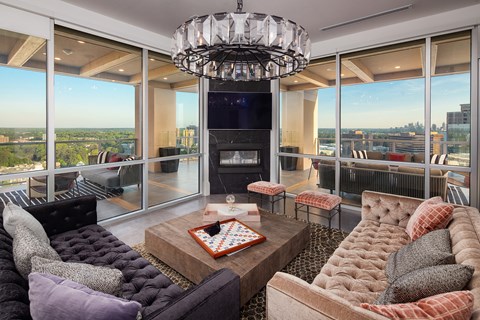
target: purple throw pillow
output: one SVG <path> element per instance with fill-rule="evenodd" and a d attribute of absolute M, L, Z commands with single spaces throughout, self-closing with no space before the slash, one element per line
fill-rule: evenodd
<path fill-rule="evenodd" d="M 111 295 L 95 291 L 81 284 L 52 275 L 33 272 L 29 276 L 29 289 L 30 311 L 33 319 L 43 320 L 44 319 L 54 320 L 58 319 L 81 320 L 87 319 L 106 320 L 114 319 L 119 320 L 134 320 L 136 319 L 141 307 L 140 303 L 133 301 L 129 301 L 115 297 Z"/>

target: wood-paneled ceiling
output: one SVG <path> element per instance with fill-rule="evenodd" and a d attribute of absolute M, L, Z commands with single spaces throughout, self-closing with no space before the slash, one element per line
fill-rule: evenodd
<path fill-rule="evenodd" d="M 141 82 L 141 49 L 58 27 L 55 33 L 55 71 L 60 74 L 82 77 L 89 77 L 135 85 Z M 425 41 L 415 41 L 408 43 L 363 51 L 341 56 L 341 72 L 342 85 L 425 77 Z M 455 34 L 433 38 L 431 49 L 432 62 L 431 71 L 433 76 L 453 73 L 468 72 L 470 67 L 470 37 L 468 31 Z M 0 30 L 0 64 L 16 67 L 45 70 L 46 60 L 45 40 Z M 152 53 L 149 57 L 148 65 L 149 73 L 148 77 L 149 85 L 160 88 L 187 91 L 195 91 L 198 83 L 198 79 L 177 69 L 171 62 L 168 56 Z M 280 80 L 281 90 L 287 91 L 308 90 L 335 86 L 336 80 L 335 57 L 313 61 L 302 73 Z"/>

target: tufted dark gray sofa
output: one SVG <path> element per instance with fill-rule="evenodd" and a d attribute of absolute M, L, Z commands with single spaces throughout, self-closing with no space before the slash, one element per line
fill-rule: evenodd
<path fill-rule="evenodd" d="M 105 266 L 121 270 L 124 276 L 123 295 L 126 299 L 138 301 L 142 306 L 142 315 L 144 319 L 239 319 L 240 299 L 239 276 L 226 268 L 213 273 L 198 285 L 185 290 L 176 285 L 135 251 L 97 224 L 96 203 L 95 195 L 75 198 L 25 208 L 41 222 L 51 241 L 51 245 L 65 262 L 81 262 L 99 266 Z M 12 239 L 3 227 L 3 219 L 0 215 L 0 319 L 30 319 L 28 292 L 28 283 L 16 270 L 12 253 Z"/>

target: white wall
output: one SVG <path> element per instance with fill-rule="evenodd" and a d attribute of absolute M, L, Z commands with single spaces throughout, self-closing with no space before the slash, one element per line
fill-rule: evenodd
<path fill-rule="evenodd" d="M 384 27 L 356 33 L 350 34 L 345 36 L 318 42 L 312 44 L 312 58 L 318 57 L 332 55 L 338 52 L 351 51 L 357 49 L 380 45 L 423 36 L 472 26 L 480 24 L 480 4 L 426 17 L 395 24 Z"/>

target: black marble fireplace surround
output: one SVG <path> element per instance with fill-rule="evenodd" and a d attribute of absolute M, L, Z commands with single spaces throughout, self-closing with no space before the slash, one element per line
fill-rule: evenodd
<path fill-rule="evenodd" d="M 248 184 L 259 180 L 270 181 L 270 130 L 235 130 L 209 130 L 209 172 L 210 194 L 246 193 Z M 250 82 L 234 81 L 227 81 L 209 80 L 209 91 L 238 92 L 271 92 L 271 86 L 270 81 L 254 81 Z M 259 150 L 260 161 L 260 165 L 228 166 L 220 166 L 219 150 L 232 150 L 236 151 Z M 234 160 L 233 163 L 238 162 L 238 160 Z M 248 164 L 249 160 L 243 162 Z"/>
<path fill-rule="evenodd" d="M 261 180 L 270 181 L 270 130 L 209 130 L 209 170 L 210 192 L 212 194 L 244 193 L 248 192 L 246 188 L 249 183 Z M 232 161 L 227 164 L 221 165 L 220 160 L 220 151 L 232 151 Z M 247 153 L 239 152 L 235 153 L 235 151 L 258 151 L 260 165 L 256 163 L 251 159 L 247 159 Z M 240 158 L 244 155 L 245 159 Z"/>

